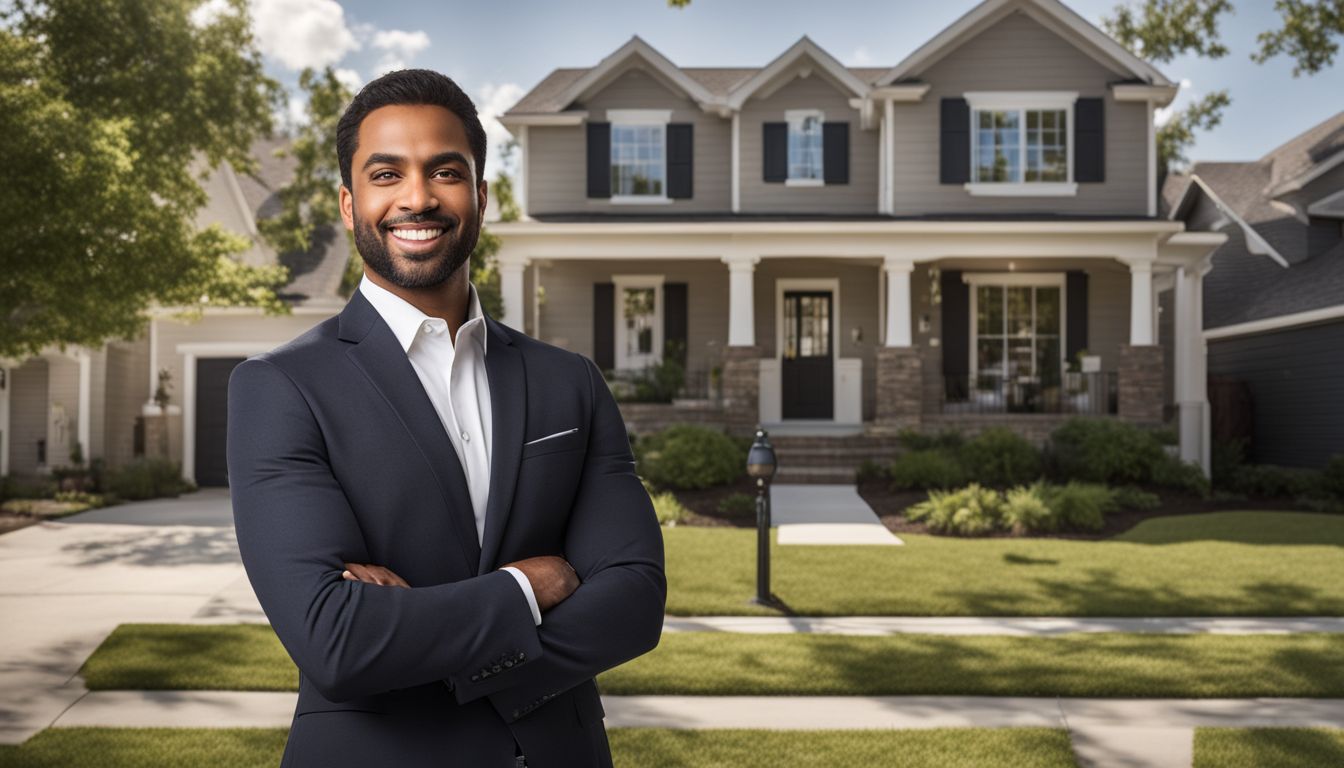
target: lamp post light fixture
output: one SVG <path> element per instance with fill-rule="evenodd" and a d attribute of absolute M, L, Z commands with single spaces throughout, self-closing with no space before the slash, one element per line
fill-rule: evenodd
<path fill-rule="evenodd" d="M 755 440 L 750 448 L 747 460 L 747 474 L 756 481 L 757 489 L 756 509 L 757 525 L 757 592 L 751 603 L 777 608 L 778 604 L 770 594 L 769 541 L 771 523 L 769 487 L 777 469 L 776 453 L 769 442 L 767 432 L 758 425 Z"/>

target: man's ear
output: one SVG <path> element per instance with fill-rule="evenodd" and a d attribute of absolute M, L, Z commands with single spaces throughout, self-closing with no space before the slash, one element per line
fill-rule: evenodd
<path fill-rule="evenodd" d="M 478 224 L 484 223 L 488 199 L 488 182 L 483 179 L 478 183 Z"/>
<path fill-rule="evenodd" d="M 354 228 L 353 213 L 353 195 L 347 186 L 341 185 L 339 192 L 339 206 L 341 217 L 347 230 L 352 232 Z"/>

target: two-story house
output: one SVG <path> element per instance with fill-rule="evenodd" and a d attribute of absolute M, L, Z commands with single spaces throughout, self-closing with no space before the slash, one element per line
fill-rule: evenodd
<path fill-rule="evenodd" d="M 681 68 L 637 37 L 590 68 L 555 69 L 501 118 L 522 145 L 520 196 L 524 220 L 496 226 L 506 322 L 587 355 L 618 376 L 657 363 L 664 353 L 684 355 L 690 393 L 718 387 L 716 416 L 737 432 L 761 423 L 781 434 L 875 435 L 899 428 L 975 430 L 999 422 L 1039 438 L 1072 413 L 1157 425 L 1175 420 L 1183 458 L 1208 466 L 1208 413 L 1200 286 L 1222 233 L 1194 232 L 1158 214 L 1154 110 L 1172 102 L 1178 85 L 1056 0 L 986 0 L 891 68 L 848 68 L 806 37 L 760 68 Z M 1164 291 L 1175 317 L 1158 322 Z"/>

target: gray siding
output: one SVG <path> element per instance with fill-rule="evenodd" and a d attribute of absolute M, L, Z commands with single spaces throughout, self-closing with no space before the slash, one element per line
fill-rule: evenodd
<path fill-rule="evenodd" d="M 47 439 L 47 399 L 48 367 L 47 360 L 40 358 L 32 358 L 11 370 L 10 429 L 10 453 L 9 470 L 11 475 L 30 475 L 39 472 L 37 441 Z"/>
<path fill-rule="evenodd" d="M 103 399 L 105 407 L 103 456 L 108 467 L 122 466 L 134 459 L 134 428 L 143 406 L 150 398 L 149 375 L 149 347 L 147 334 L 137 340 L 110 342 L 106 348 L 107 359 L 106 374 L 107 387 Z"/>
<path fill-rule="evenodd" d="M 54 409 L 58 405 L 63 408 L 65 416 L 65 427 L 63 431 L 57 430 L 54 421 L 49 420 L 48 435 L 48 464 L 53 467 L 70 465 L 70 453 L 79 439 L 79 405 L 78 392 L 79 364 L 71 358 L 50 358 L 48 362 L 48 378 L 49 408 Z M 84 446 L 84 454 L 88 456 L 88 446 Z"/>
<path fill-rule="evenodd" d="M 1118 103 L 1111 97 L 1107 83 L 1124 79 L 1023 13 L 1013 13 L 918 74 L 931 88 L 921 102 L 895 106 L 894 163 L 895 214 L 1040 212 L 1074 214 L 1147 215 L 1147 129 L 1144 103 Z M 961 185 L 939 184 L 939 111 L 942 97 L 959 97 L 967 91 L 1077 91 L 1080 97 L 1105 97 L 1105 182 L 1080 184 L 1075 197 L 972 197 Z"/>
<path fill-rule="evenodd" d="M 878 130 L 860 130 L 859 112 L 848 105 L 851 96 L 814 67 L 810 77 L 793 79 L 763 99 L 750 98 L 743 107 L 740 117 L 740 210 L 745 213 L 774 212 L 799 212 L 833 214 L 876 214 L 878 204 Z M 763 122 L 784 122 L 786 110 L 817 109 L 824 111 L 824 119 L 829 122 L 847 121 L 850 125 L 849 184 L 802 187 L 790 187 L 783 183 L 767 183 L 763 182 Z"/>
<path fill-rule="evenodd" d="M 1251 461 L 1289 466 L 1322 467 L 1331 455 L 1344 452 L 1344 372 L 1344 322 L 1336 322 L 1230 339 L 1213 340 L 1208 343 L 1209 376 L 1227 377 L 1245 382 L 1250 390 L 1254 415 Z"/>
<path fill-rule="evenodd" d="M 671 122 L 694 124 L 693 197 L 659 205 L 624 205 L 586 197 L 586 159 L 585 126 L 552 127 L 529 127 L 528 132 L 528 177 L 527 204 L 531 215 L 554 213 L 612 213 L 665 214 L 730 210 L 731 121 L 706 113 L 687 97 L 670 89 L 645 71 L 635 68 L 623 73 L 587 101 L 573 108 L 588 110 L 590 121 L 606 121 L 608 109 L 664 109 L 672 111 Z"/>

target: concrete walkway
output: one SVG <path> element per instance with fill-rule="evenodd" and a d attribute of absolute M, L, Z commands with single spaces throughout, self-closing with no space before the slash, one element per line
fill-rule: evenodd
<path fill-rule="evenodd" d="M 926 617 L 767 617 L 745 616 L 711 617 L 668 617 L 664 619 L 664 632 L 728 632 L 750 634 L 787 634 L 791 633 L 878 636 L 901 634 L 1027 636 L 1049 636 L 1078 633 L 1276 635 L 1298 633 L 1344 633 L 1344 618 L 1328 617 L 1282 618 L 1142 618 Z"/>
<path fill-rule="evenodd" d="M 603 696 L 608 728 L 647 727 L 690 729 L 760 729 L 793 730 L 1043 727 L 1067 729 L 1082 765 L 1100 768 L 1190 768 L 1193 758 L 1193 729 L 1197 727 L 1344 727 L 1344 700 L 1288 699 L 1215 700 L 1066 699 L 1015 697 L 831 697 Z M 291 722 L 296 693 L 103 691 L 88 693 L 59 717 L 52 727 L 288 727 Z"/>
<path fill-rule="evenodd" d="M 902 545 L 902 541 L 885 527 L 869 505 L 859 495 L 854 485 L 798 484 L 774 484 L 770 489 L 772 523 L 777 529 L 777 543 L 781 545 Z"/>

